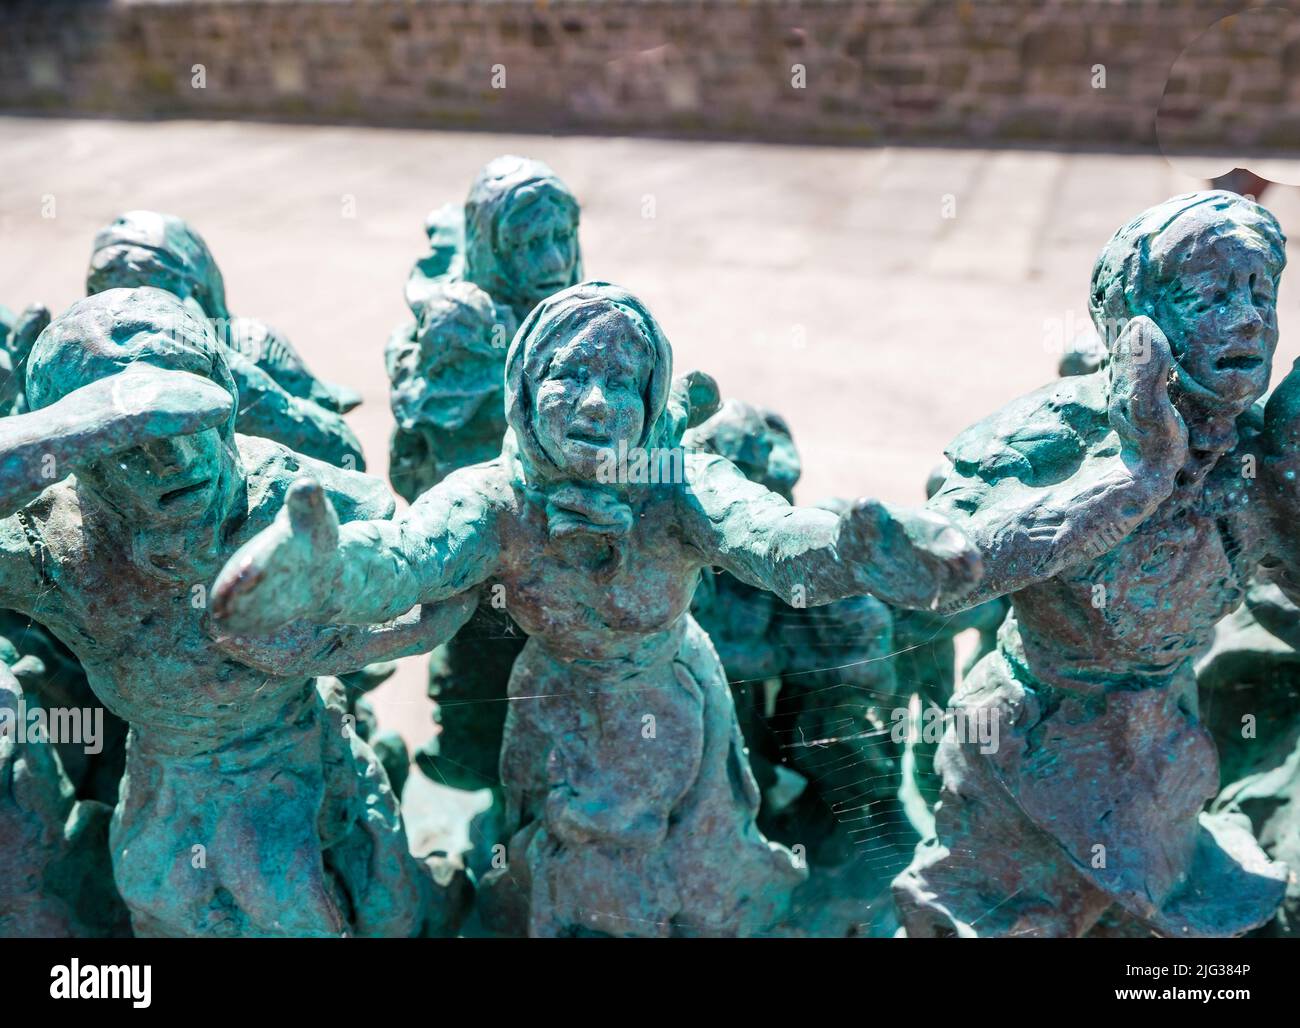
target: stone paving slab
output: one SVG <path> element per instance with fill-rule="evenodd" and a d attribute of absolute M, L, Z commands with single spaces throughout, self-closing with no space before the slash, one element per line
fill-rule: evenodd
<path fill-rule="evenodd" d="M 287 334 L 320 374 L 360 390 L 366 403 L 350 417 L 375 472 L 384 474 L 390 420 L 381 352 L 390 330 L 405 317 L 402 289 L 411 262 L 423 252 L 422 220 L 430 207 L 463 198 L 474 173 L 491 157 L 511 151 L 546 160 L 571 185 L 583 205 L 582 241 L 587 274 L 627 286 L 645 299 L 674 343 L 679 370 L 701 367 L 716 375 L 725 393 L 778 409 L 788 418 L 804 458 L 803 499 L 868 493 L 890 501 L 919 502 L 927 471 L 962 427 L 1053 376 L 1057 355 L 1050 342 L 1084 331 L 1091 261 L 1112 232 L 1144 207 L 1174 193 L 1204 187 L 1158 157 L 1026 150 L 824 148 L 603 138 L 526 136 L 184 121 L 158 123 L 0 118 L 0 302 L 14 309 L 39 300 L 58 312 L 81 295 L 91 240 L 96 229 L 127 208 L 153 208 L 186 217 L 206 237 L 223 270 L 232 311 L 262 318 Z M 381 719 L 417 744 L 431 734 L 421 659 L 410 661 L 376 696 Z M 1300 352 L 1300 270 L 1280 294 L 1282 337 L 1275 382 Z M 1277 186 L 1264 198 L 1294 239 L 1300 239 L 1300 189 Z"/>

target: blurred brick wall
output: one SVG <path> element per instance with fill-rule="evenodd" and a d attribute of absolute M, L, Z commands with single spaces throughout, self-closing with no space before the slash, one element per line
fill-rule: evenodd
<path fill-rule="evenodd" d="M 911 139 L 1149 144 L 1170 71 L 1183 49 L 1219 19 L 1248 5 L 1217 0 L 770 0 L 223 0 L 9 1 L 0 6 L 0 108 L 21 111 L 264 117 L 456 128 L 637 132 L 845 142 Z M 1300 149 L 1300 0 L 1279 0 L 1279 8 L 1226 28 L 1174 77 L 1165 110 L 1187 144 Z M 1105 88 L 1095 88 L 1096 65 L 1105 65 Z M 205 85 L 195 88 L 195 66 L 202 65 Z"/>

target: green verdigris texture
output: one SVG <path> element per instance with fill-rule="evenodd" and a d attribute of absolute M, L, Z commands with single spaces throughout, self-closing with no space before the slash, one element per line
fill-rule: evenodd
<path fill-rule="evenodd" d="M 513 340 L 506 364 L 506 438 L 499 458 L 452 473 L 396 519 L 339 525 L 320 484 L 301 481 L 289 494 L 287 511 L 231 558 L 213 587 L 213 616 L 233 631 L 268 631 L 302 620 L 340 625 L 380 622 L 479 586 L 501 586 L 509 612 L 530 637 L 513 670 L 501 766 L 511 832 L 507 866 L 488 875 L 479 891 L 485 922 L 538 935 L 605 933 L 615 935 L 736 934 L 771 930 L 788 918 L 790 891 L 804 878 L 788 852 L 767 842 L 754 825 L 759 800 L 720 661 L 688 610 L 703 567 L 719 566 L 746 582 L 790 597 L 799 589 L 811 606 L 867 592 L 909 606 L 955 601 L 978 579 L 979 563 L 967 541 L 942 517 L 859 501 L 843 515 L 795 506 L 744 476 L 724 457 L 674 452 L 671 349 L 642 303 L 616 286 L 589 282 L 551 296 L 532 311 Z M 608 474 L 615 452 L 661 473 Z"/>
<path fill-rule="evenodd" d="M 473 595 L 439 607 L 410 608 L 402 619 L 357 630 L 294 625 L 264 637 L 234 638 L 214 630 L 206 613 L 206 586 L 237 547 L 271 524 L 294 477 L 310 474 L 344 520 L 386 519 L 394 506 L 382 482 L 296 453 L 273 441 L 235 434 L 236 387 L 208 318 L 166 291 L 111 288 L 74 305 L 40 334 L 27 361 L 28 413 L 0 419 L 0 603 L 42 623 L 77 656 L 99 701 L 130 724 L 126 768 L 109 835 L 114 878 L 137 935 L 404 935 L 453 929 L 464 890 L 437 887 L 433 874 L 444 870 L 410 856 L 393 792 L 371 749 L 345 724 L 346 698 L 325 676 L 356 671 L 375 661 L 427 650 L 449 636 L 471 613 Z M 58 860 L 57 839 L 51 852 L 31 859 Z"/>
<path fill-rule="evenodd" d="M 25 412 L 26 408 L 25 393 L 26 362 L 32 346 L 42 330 L 49 324 L 50 316 L 48 309 L 40 305 L 31 305 L 18 315 L 6 308 L 0 306 L 0 415 Z"/>
<path fill-rule="evenodd" d="M 164 289 L 189 304 L 210 321 L 222 348 L 240 397 L 236 418 L 237 431 L 277 441 L 300 453 L 351 470 L 365 470 L 360 444 L 341 416 L 359 404 L 361 398 L 352 390 L 320 381 L 309 370 L 288 340 L 257 319 L 232 316 L 227 308 L 222 273 L 202 237 L 181 218 L 140 209 L 124 213 L 96 234 L 86 280 L 88 296 L 108 289 L 148 286 Z"/>
<path fill-rule="evenodd" d="M 1293 869 L 1300 867 L 1300 652 L 1300 608 L 1276 585 L 1260 579 L 1249 584 L 1244 604 L 1217 625 L 1212 646 L 1196 665 L 1202 718 L 1214 736 L 1219 752 L 1222 787 L 1211 808 L 1215 810 L 1238 812 L 1249 818 L 1253 832 L 1267 855 Z M 1260 935 L 1300 937 L 1300 876 L 1291 870 L 1284 901 L 1275 918 L 1261 929 Z"/>
<path fill-rule="evenodd" d="M 85 282 L 89 296 L 110 288 L 150 286 L 167 290 L 206 317 L 221 344 L 240 398 L 236 414 L 237 431 L 273 440 L 297 452 L 349 470 L 366 469 L 359 441 L 341 416 L 360 404 L 360 396 L 350 389 L 317 379 L 289 341 L 271 327 L 254 318 L 232 315 L 227 306 L 223 276 L 205 241 L 188 223 L 172 215 L 140 210 L 124 213 L 97 233 Z M 374 671 L 349 675 L 344 682 L 349 711 L 362 737 L 371 741 L 382 754 L 391 779 L 404 775 L 409 757 L 395 732 L 369 737 L 373 726 L 360 694 L 386 677 Z"/>
<path fill-rule="evenodd" d="M 908 817 L 925 836 L 932 831 L 932 817 L 924 809 L 938 800 L 941 782 L 934 769 L 934 760 L 944 726 L 944 716 L 961 675 L 967 674 L 984 656 L 995 649 L 998 630 L 1011 606 L 1005 597 L 995 597 L 964 611 L 894 610 L 894 665 L 898 690 L 906 698 L 916 697 L 918 708 L 909 733 L 905 773 Z M 926 496 L 931 499 L 952 473 L 952 466 L 944 460 L 927 475 Z M 969 630 L 975 633 L 976 645 L 959 670 L 956 637 Z"/>
<path fill-rule="evenodd" d="M 385 353 L 395 425 L 390 444 L 390 481 L 399 494 L 411 502 L 456 470 L 497 457 L 506 429 L 504 393 L 506 352 L 518 325 L 539 300 L 582 279 L 582 263 L 578 239 L 579 205 L 570 190 L 545 163 L 504 155 L 482 168 L 463 206 L 449 204 L 430 213 L 426 226 L 431 253 L 414 264 L 404 295 L 414 318 L 393 333 Z M 486 600 L 463 630 L 431 656 L 429 689 L 440 731 L 417 755 L 418 766 L 433 780 L 462 789 L 492 788 L 498 808 L 502 802 L 498 771 L 509 675 L 526 637 L 503 608 Z M 481 857 L 499 838 L 490 826 L 477 840 Z"/>
<path fill-rule="evenodd" d="M 813 864 L 839 864 L 855 856 L 880 867 L 880 846 L 891 846 L 903 822 L 898 802 L 901 748 L 890 735 L 891 712 L 907 702 L 897 695 L 892 659 L 894 650 L 891 609 L 873 596 L 850 597 L 816 607 L 793 603 L 724 572 L 705 571 L 691 610 L 717 650 L 734 693 L 753 768 L 764 796 L 759 823 L 766 834 L 788 845 L 799 846 Z M 745 476 L 791 502 L 802 465 L 789 428 L 778 415 L 729 399 L 716 414 L 684 435 L 684 447 L 727 457 Z"/>
<path fill-rule="evenodd" d="M 32 690 L 23 688 L 20 678 L 43 677 L 44 668 L 29 657 L 19 658 L 12 646 L 4 645 L 4 661 L 0 669 L 0 820 L 0 938 L 35 937 L 110 937 L 130 934 L 127 912 L 113 885 L 107 840 L 113 807 L 97 800 L 77 798 L 73 783 L 64 770 L 59 750 L 42 739 L 26 737 L 27 726 L 34 724 L 33 711 L 43 706 Z"/>
<path fill-rule="evenodd" d="M 958 437 L 947 452 L 955 470 L 929 504 L 963 528 L 983 555 L 983 583 L 952 609 L 1006 594 L 1013 604 L 997 646 L 961 684 L 936 763 L 944 780 L 934 839 L 922 845 L 893 890 L 907 935 L 1078 936 L 1117 914 L 1156 934 L 1176 937 L 1238 935 L 1270 921 L 1283 897 L 1286 871 L 1266 858 L 1242 817 L 1201 811 L 1220 788 L 1214 742 L 1198 716 L 1193 662 L 1209 645 L 1215 624 L 1242 601 L 1248 579 L 1262 567 L 1294 596 L 1297 553 L 1300 373 L 1294 370 L 1261 409 L 1277 341 L 1276 294 L 1285 263 L 1283 235 L 1271 213 L 1235 193 L 1207 192 L 1179 196 L 1149 209 L 1115 233 L 1092 273 L 1089 310 L 1110 354 L 1099 371 L 1061 380 L 1012 403 Z M 996 728 L 997 744 L 985 745 L 970 726 Z"/>
<path fill-rule="evenodd" d="M 40 625 L 15 611 L 0 610 L 0 637 L 13 651 L 12 665 L 21 660 L 23 670 L 17 671 L 28 703 L 69 708 L 85 708 L 97 706 L 80 665 L 72 653 Z M 78 798 L 98 800 L 111 806 L 115 802 L 124 759 L 125 723 L 106 711 L 99 753 L 89 754 L 83 746 L 56 741 L 63 771 L 68 777 Z M 0 307 L 0 417 L 26 412 L 26 366 L 33 344 L 50 321 L 49 310 L 34 304 L 17 316 Z"/>
<path fill-rule="evenodd" d="M 447 205 L 430 213 L 426 226 L 432 253 L 416 262 L 404 291 L 413 319 L 392 333 L 385 354 L 396 426 L 390 446 L 390 479 L 399 494 L 411 501 L 454 470 L 497 457 L 506 428 L 503 388 L 506 351 L 518 326 L 538 302 L 582 279 L 582 261 L 578 239 L 579 207 L 576 198 L 550 168 L 539 161 L 503 155 L 483 167 L 462 207 Z"/>

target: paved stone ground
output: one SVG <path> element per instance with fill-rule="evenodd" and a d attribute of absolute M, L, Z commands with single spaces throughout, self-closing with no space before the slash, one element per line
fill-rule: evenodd
<path fill-rule="evenodd" d="M 390 423 L 381 349 L 405 313 L 401 290 L 412 261 L 423 252 L 422 222 L 427 209 L 463 197 L 476 170 L 492 156 L 512 151 L 546 160 L 571 185 L 583 205 L 582 243 L 588 275 L 622 283 L 646 299 L 675 345 L 678 368 L 705 367 L 727 393 L 779 409 L 790 421 L 806 465 L 801 498 L 869 493 L 891 501 L 919 501 L 927 471 L 962 427 L 1053 376 L 1061 340 L 1086 330 L 1086 291 L 1093 260 L 1111 232 L 1144 207 L 1174 193 L 1204 186 L 1158 157 L 934 148 L 868 150 L 572 137 L 562 138 L 184 121 L 158 123 L 0 118 L 0 302 L 14 309 L 39 300 L 57 311 L 79 297 L 94 230 L 123 210 L 144 206 L 184 216 L 205 236 L 222 266 L 232 311 L 262 318 L 288 334 L 320 374 L 360 389 L 366 403 L 350 417 L 376 473 L 384 474 Z M 430 734 L 421 662 L 411 661 L 377 695 L 381 719 L 417 744 Z M 1282 342 L 1274 380 L 1300 355 L 1300 285 L 1281 291 Z M 1264 198 L 1293 236 L 1300 239 L 1300 190 L 1277 186 Z"/>

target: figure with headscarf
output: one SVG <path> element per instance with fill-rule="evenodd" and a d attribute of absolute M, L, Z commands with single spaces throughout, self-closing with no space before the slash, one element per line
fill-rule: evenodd
<path fill-rule="evenodd" d="M 506 427 L 504 390 L 506 350 L 519 324 L 538 301 L 581 280 L 582 266 L 578 239 L 579 205 L 571 191 L 545 163 L 515 156 L 500 156 L 479 172 L 464 205 L 449 204 L 430 213 L 426 226 L 431 252 L 415 264 L 405 290 L 412 318 L 392 335 L 385 353 L 395 425 L 391 439 L 389 477 L 396 492 L 410 502 L 458 469 L 498 457 Z M 475 863 L 481 865 L 498 839 L 496 827 L 503 801 L 498 774 L 507 682 L 526 637 L 502 606 L 486 599 L 462 632 L 432 654 L 427 688 L 439 730 L 416 755 L 416 763 L 431 780 L 456 788 L 493 791 L 493 805 L 472 827 Z"/>
<path fill-rule="evenodd" d="M 212 587 L 213 616 L 230 631 L 266 633 L 292 623 L 370 624 L 479 586 L 499 597 L 530 637 L 512 672 L 500 769 L 511 829 L 506 864 L 487 876 L 480 891 L 485 922 L 538 935 L 731 935 L 771 931 L 788 918 L 791 891 L 805 875 L 787 851 L 768 842 L 754 824 L 759 801 L 720 660 L 688 610 L 702 569 L 717 565 L 748 583 L 813 606 L 864 593 L 915 606 L 952 601 L 975 583 L 980 569 L 968 542 L 943 518 L 859 500 L 844 515 L 796 506 L 742 474 L 725 458 L 675 447 L 671 348 L 654 318 L 638 299 L 617 286 L 592 281 L 563 291 L 534 307 L 513 341 L 506 363 L 507 436 L 497 460 L 455 471 L 394 520 L 339 525 L 319 485 L 306 479 L 293 487 L 288 512 L 233 556 Z"/>
<path fill-rule="evenodd" d="M 171 215 L 137 209 L 124 213 L 96 234 L 86 280 L 88 296 L 108 289 L 147 286 L 164 289 L 196 309 L 212 323 L 214 332 L 226 350 L 227 363 L 240 395 L 236 418 L 239 432 L 271 439 L 299 452 L 349 470 L 366 469 L 359 441 L 341 416 L 361 403 L 359 395 L 351 389 L 321 381 L 311 372 L 289 340 L 264 323 L 253 318 L 232 316 L 227 307 L 222 273 L 204 240 L 186 221 Z"/>
<path fill-rule="evenodd" d="M 569 188 L 542 162 L 509 155 L 494 159 L 480 171 L 462 208 L 449 204 L 430 213 L 426 226 L 432 253 L 415 264 L 406 287 L 406 300 L 414 318 L 392 334 L 385 355 L 391 386 L 391 403 L 397 424 L 390 447 L 390 478 L 398 493 L 410 501 L 456 469 L 496 457 L 506 428 L 503 392 L 505 355 L 516 328 L 539 301 L 582 280 L 582 263 L 578 239 L 579 205 Z"/>
<path fill-rule="evenodd" d="M 393 513 L 393 501 L 381 481 L 306 457 L 267 439 L 235 433 L 237 389 L 209 320 L 168 292 L 147 287 L 109 290 L 79 301 L 41 332 L 28 359 L 26 389 L 30 412 L 0 419 L 0 603 L 44 624 L 79 659 L 97 699 L 130 725 L 124 776 L 107 837 L 114 878 L 136 934 L 167 936 L 280 936 L 407 935 L 455 928 L 442 862 L 425 863 L 409 854 L 396 798 L 374 754 L 347 720 L 345 698 L 328 677 L 432 647 L 456 630 L 474 607 L 472 593 L 442 606 L 414 607 L 402 618 L 357 629 L 296 625 L 266 636 L 234 638 L 209 623 L 206 585 L 237 547 L 271 523 L 294 476 L 308 472 L 344 519 L 373 524 Z"/>
<path fill-rule="evenodd" d="M 1299 506 L 1300 372 L 1294 370 L 1261 408 L 1278 337 L 1276 295 L 1285 263 L 1284 239 L 1275 217 L 1254 202 L 1223 191 L 1179 195 L 1140 214 L 1115 234 L 1095 263 L 1089 300 L 1092 317 L 1109 355 L 1098 372 L 1054 381 L 964 432 L 947 450 L 954 470 L 928 505 L 963 526 L 982 553 L 986 575 L 978 588 L 949 610 L 1008 594 L 1013 608 L 999 630 L 998 646 L 961 683 L 936 761 L 943 782 L 933 839 L 923 843 L 893 890 L 907 935 L 1080 936 L 1106 918 L 1136 922 L 1146 933 L 1172 937 L 1239 935 L 1270 920 L 1282 899 L 1287 871 L 1267 858 L 1240 816 L 1201 813 L 1220 785 L 1214 742 L 1198 715 L 1194 661 L 1208 649 L 1216 623 L 1240 603 L 1252 574 L 1265 573 L 1293 595 L 1300 562 L 1294 528 Z"/>

